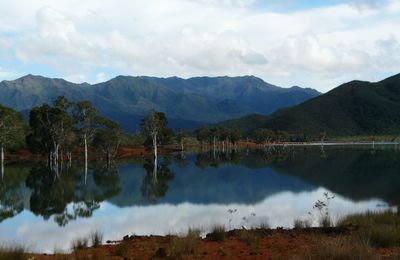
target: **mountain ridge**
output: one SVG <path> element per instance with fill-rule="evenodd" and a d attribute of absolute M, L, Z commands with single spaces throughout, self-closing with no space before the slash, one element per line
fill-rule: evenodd
<path fill-rule="evenodd" d="M 143 76 L 118 76 L 104 82 L 94 84 L 84 83 L 73 83 L 61 78 L 50 78 L 29 74 L 13 81 L 0 81 L 0 103 L 20 111 L 25 111 L 43 103 L 52 103 L 57 96 L 63 95 L 74 101 L 89 100 L 98 108 L 102 114 L 120 122 L 124 128 L 130 131 L 137 129 L 140 119 L 151 109 L 165 112 L 173 124 L 173 128 L 181 127 L 179 123 L 181 120 L 185 126 L 191 128 L 204 124 L 212 124 L 224 120 L 241 116 L 252 113 L 270 114 L 280 108 L 294 105 L 321 94 L 315 90 L 298 88 L 284 89 L 268 83 L 259 78 L 252 76 L 230 77 L 195 77 L 187 79 L 176 77 L 162 78 Z"/>

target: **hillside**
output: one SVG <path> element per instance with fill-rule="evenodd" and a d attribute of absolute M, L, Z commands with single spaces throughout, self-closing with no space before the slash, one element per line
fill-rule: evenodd
<path fill-rule="evenodd" d="M 327 93 L 314 98 L 294 107 L 280 110 L 269 116 L 248 117 L 248 116 L 233 120 L 222 122 L 220 125 L 233 127 L 235 125 L 239 128 L 248 131 L 258 128 L 264 128 L 317 135 L 324 131 L 329 135 L 334 136 L 361 135 L 388 134 L 398 134 L 400 131 L 400 74 L 394 76 L 381 81 L 374 83 L 362 81 L 353 81 L 343 84 Z"/>
<path fill-rule="evenodd" d="M 271 85 L 254 76 L 236 77 L 221 77 L 211 78 L 207 77 L 184 79 L 175 77 L 165 78 L 119 76 L 103 83 L 91 85 L 87 83 L 76 84 L 60 79 L 54 79 L 38 76 L 28 75 L 13 81 L 0 81 L 0 104 L 22 111 L 27 114 L 32 107 L 45 103 L 52 103 L 58 95 L 63 95 L 74 101 L 89 100 L 106 116 L 118 121 L 123 125 L 125 129 L 131 131 L 138 127 L 141 118 L 152 108 L 166 113 L 170 122 L 171 127 L 179 127 L 192 128 L 204 124 L 208 124 L 245 115 L 251 113 L 269 114 L 280 108 L 293 106 L 320 94 L 316 91 L 311 89 L 304 89 L 296 87 L 286 89 Z"/>

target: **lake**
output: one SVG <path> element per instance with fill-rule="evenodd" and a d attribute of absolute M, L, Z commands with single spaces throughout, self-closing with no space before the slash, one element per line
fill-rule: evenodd
<path fill-rule="evenodd" d="M 223 224 L 229 229 L 255 226 L 266 223 L 272 227 L 292 227 L 294 219 L 312 219 L 316 222 L 320 212 L 313 208 L 315 201 L 324 200 L 324 193 L 334 196 L 327 207 L 331 216 L 335 220 L 350 213 L 397 208 L 400 202 L 400 153 L 392 144 L 387 146 L 345 147 L 283 147 L 266 150 L 244 149 L 226 152 L 178 153 L 160 158 L 156 168 L 151 160 L 137 159 L 117 162 L 107 166 L 100 160 L 93 163 L 86 178 L 81 166 L 65 167 L 58 176 L 39 163 L 24 163 L 18 162 L 6 164 L 0 185 L 0 243 L 13 241 L 25 244 L 33 251 L 51 253 L 55 250 L 68 250 L 72 240 L 99 229 L 104 235 L 104 240 L 118 240 L 127 235 L 161 235 L 184 232 L 190 227 L 199 227 L 206 231 L 216 224 Z"/>

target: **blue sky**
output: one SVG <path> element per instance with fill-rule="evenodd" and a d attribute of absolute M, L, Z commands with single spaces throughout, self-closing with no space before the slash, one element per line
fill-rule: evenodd
<path fill-rule="evenodd" d="M 285 87 L 296 85 L 315 88 L 324 92 L 353 79 L 376 81 L 400 72 L 400 0 L 328 0 L 324 1 L 288 0 L 174 0 L 120 1 L 72 0 L 16 0 L 12 1 L 0 1 L 0 80 L 11 79 L 30 74 L 64 78 L 71 81 L 96 83 L 120 75 L 180 76 L 185 78 L 195 76 L 230 76 L 255 75 L 271 83 Z"/>

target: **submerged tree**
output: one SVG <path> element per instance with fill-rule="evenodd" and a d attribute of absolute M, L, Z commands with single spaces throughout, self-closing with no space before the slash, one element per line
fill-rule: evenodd
<path fill-rule="evenodd" d="M 177 141 L 179 142 L 181 149 L 182 152 L 184 150 L 184 146 L 185 140 L 187 136 L 187 130 L 182 128 L 181 127 L 178 131 L 177 136 Z"/>
<path fill-rule="evenodd" d="M 54 107 L 44 104 L 42 106 L 33 108 L 30 113 L 29 124 L 31 128 L 31 133 L 27 137 L 27 143 L 29 148 L 33 151 L 39 152 L 48 156 L 48 163 L 50 167 L 58 172 L 58 168 L 61 157 L 60 154 L 62 144 L 64 144 L 73 130 L 73 122 L 72 118 L 62 106 L 58 106 L 56 102 Z"/>
<path fill-rule="evenodd" d="M 5 147 L 13 145 L 20 142 L 23 140 L 24 132 L 24 122 L 22 114 L 21 114 L 10 108 L 5 107 L 0 105 L 0 160 L 1 174 L 3 177 L 4 171 L 4 167 L 5 153 L 4 151 Z"/>
<path fill-rule="evenodd" d="M 155 163 L 157 160 L 157 148 L 159 141 L 158 139 L 168 130 L 167 125 L 168 123 L 164 113 L 155 111 L 153 109 L 146 117 L 142 119 L 141 125 L 142 133 L 146 136 L 150 138 L 151 138 L 154 155 Z"/>
<path fill-rule="evenodd" d="M 93 141 L 93 145 L 101 150 L 106 156 L 107 161 L 107 165 L 109 166 L 112 158 L 115 157 L 119 147 L 122 141 L 123 135 L 121 130 L 121 126 L 116 122 L 108 119 L 103 119 L 101 125 L 101 126 L 95 134 Z"/>
<path fill-rule="evenodd" d="M 99 124 L 101 120 L 98 110 L 94 107 L 90 101 L 83 101 L 76 103 L 73 112 L 75 123 L 75 125 L 83 140 L 84 146 L 84 154 L 85 172 L 85 176 L 87 176 L 88 164 L 88 145 L 92 140 L 96 131 L 99 127 Z"/>

